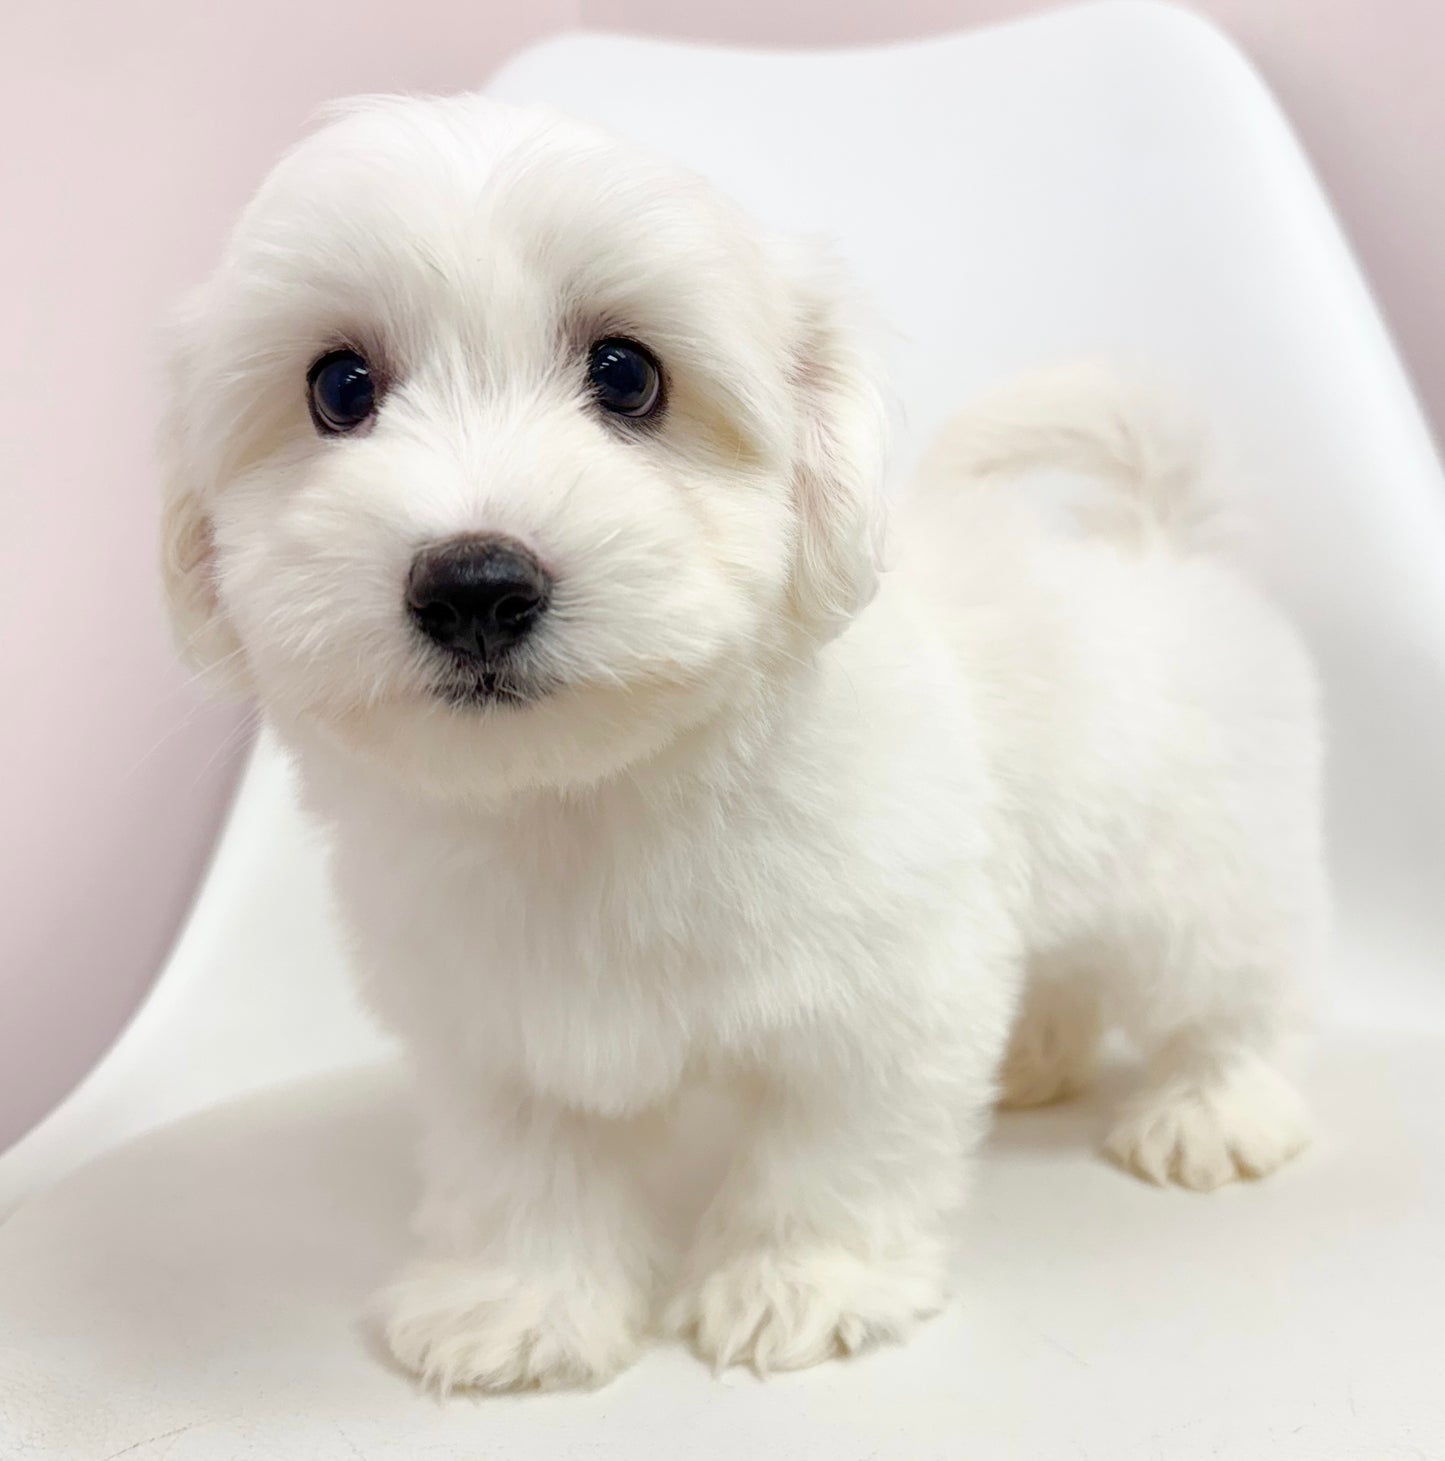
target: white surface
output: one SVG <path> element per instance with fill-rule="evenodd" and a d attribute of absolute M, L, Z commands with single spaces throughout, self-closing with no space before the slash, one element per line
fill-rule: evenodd
<path fill-rule="evenodd" d="M 966 1241 L 967 1301 L 908 1349 L 762 1386 L 716 1382 L 677 1351 L 660 1351 L 601 1395 L 433 1405 L 378 1362 L 352 1327 L 357 1302 L 402 1248 L 401 1100 L 384 1082 L 345 1078 L 277 1092 L 153 1134 L 31 1201 L 0 1230 L 0 1456 L 55 1461 L 470 1457 L 1099 1457 L 1376 1457 L 1445 1454 L 1445 1421 L 1430 1382 L 1445 1370 L 1435 1317 L 1445 1303 L 1442 1079 L 1445 1062 L 1445 777 L 1434 762 L 1445 713 L 1445 485 L 1395 358 L 1326 206 L 1276 110 L 1238 55 L 1201 24 L 1162 8 L 1115 3 L 924 46 L 823 56 L 751 56 L 590 37 L 550 43 L 513 64 L 494 89 L 588 113 L 690 159 L 766 218 L 832 235 L 895 331 L 881 342 L 908 419 L 900 457 L 905 466 L 960 397 L 1024 365 L 1082 351 L 1126 356 L 1204 403 L 1248 467 L 1260 568 L 1312 638 L 1326 675 L 1335 745 L 1330 805 L 1342 906 L 1338 1003 L 1351 1028 L 1316 1080 L 1326 1140 L 1307 1163 L 1265 1184 L 1206 1198 L 1149 1191 L 1087 1158 L 1097 1119 L 1087 1110 L 1011 1118 L 986 1162 Z M 152 1001 L 86 1089 L 0 1165 L 0 1205 L 125 1135 L 269 1081 L 366 1057 L 378 1044 L 349 1003 L 315 870 L 272 748 L 263 743 L 192 924 Z"/>
<path fill-rule="evenodd" d="M 143 1131 L 231 1096 L 302 1075 L 381 1058 L 390 1046 L 353 996 L 338 936 L 329 919 L 320 847 L 296 803 L 291 769 L 268 732 L 261 733 L 191 918 L 150 996 L 97 1069 L 65 1103 L 0 1159 L 0 1221 L 22 1199 L 93 1156 Z"/>
<path fill-rule="evenodd" d="M 1445 1064 L 1438 1041 L 1399 1039 L 1327 1053 L 1313 1086 L 1330 1140 L 1272 1181 L 1204 1198 L 1132 1182 L 1090 1156 L 1103 1124 L 1097 1105 L 1008 1115 L 992 1142 L 964 1231 L 964 1295 L 908 1347 L 761 1383 L 739 1371 L 719 1381 L 680 1348 L 661 1348 L 601 1393 L 433 1400 L 380 1360 L 355 1316 L 405 1240 L 409 1136 L 394 1083 L 382 1072 L 327 1079 L 190 1118 L 94 1164 L 7 1224 L 0 1274 L 0 1427 L 9 1427 L 5 1461 L 222 1461 L 704 1461 L 1069 1461 L 1378 1460 L 1442 1455 L 1439 1378 L 1445 1371 L 1445 1266 L 1438 1247 L 1445 1188 L 1437 1114 L 1445 1100 Z"/>

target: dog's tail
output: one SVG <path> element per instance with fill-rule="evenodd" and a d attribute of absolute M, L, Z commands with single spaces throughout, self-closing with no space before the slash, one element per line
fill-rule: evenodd
<path fill-rule="evenodd" d="M 1202 432 L 1164 400 L 1092 363 L 1035 373 L 979 400 L 947 424 L 925 459 L 919 478 L 924 485 L 989 485 L 1001 478 L 1044 469 L 1090 477 L 1109 489 L 1096 502 L 1075 507 L 1074 516 L 1089 530 L 1138 547 L 1162 543 L 1187 552 L 1212 546 L 1221 535 L 1223 514 L 1207 488 L 1208 473 Z"/>

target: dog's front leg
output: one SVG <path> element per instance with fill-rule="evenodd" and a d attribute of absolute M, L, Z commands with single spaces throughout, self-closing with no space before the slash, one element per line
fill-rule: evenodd
<path fill-rule="evenodd" d="M 634 1165 L 645 1136 L 644 1120 L 610 1120 L 576 1111 L 517 1085 L 498 1084 L 482 1095 L 431 1094 L 425 1154 L 426 1192 L 414 1223 L 427 1248 L 379 1298 L 387 1343 L 398 1362 L 444 1392 L 455 1386 L 497 1389 L 598 1385 L 630 1363 L 649 1319 L 658 1247 L 635 1181 Z"/>
<path fill-rule="evenodd" d="M 754 1127 L 705 1220 L 686 1279 L 669 1308 L 670 1324 L 719 1369 L 746 1362 L 760 1372 L 803 1367 L 881 1340 L 898 1338 L 945 1302 L 951 1265 L 950 1228 L 961 1199 L 968 1151 L 985 1119 L 1003 1021 L 997 1031 L 966 1049 L 950 1039 L 880 1055 L 860 1032 L 855 1041 L 816 1029 L 792 1036 L 758 1080 Z"/>

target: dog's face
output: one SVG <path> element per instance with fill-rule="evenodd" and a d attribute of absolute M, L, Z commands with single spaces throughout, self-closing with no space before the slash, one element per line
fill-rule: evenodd
<path fill-rule="evenodd" d="M 219 268 L 182 320 L 164 445 L 168 483 L 164 559 L 173 611 L 193 658 L 255 692 L 280 723 L 380 764 L 416 788 L 450 797 L 589 783 L 659 750 L 834 634 L 872 595 L 881 428 L 875 397 L 839 333 L 831 297 L 791 253 L 772 244 L 698 180 L 571 123 L 474 99 L 369 102 L 349 109 L 281 162 L 243 218 Z"/>

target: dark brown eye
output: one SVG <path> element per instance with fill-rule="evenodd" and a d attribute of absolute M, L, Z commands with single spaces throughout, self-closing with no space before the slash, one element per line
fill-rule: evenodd
<path fill-rule="evenodd" d="M 588 368 L 589 382 L 598 401 L 609 412 L 635 419 L 644 418 L 655 413 L 661 404 L 662 380 L 659 364 L 650 351 L 635 341 L 623 338 L 609 338 L 596 343 L 591 348 Z"/>
<path fill-rule="evenodd" d="M 352 430 L 372 415 L 375 409 L 375 387 L 370 367 L 365 359 L 355 351 L 342 349 L 330 352 L 314 362 L 308 373 L 309 404 L 313 420 L 318 430 L 325 434 L 341 434 Z"/>

